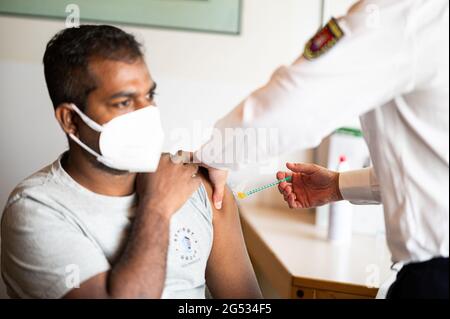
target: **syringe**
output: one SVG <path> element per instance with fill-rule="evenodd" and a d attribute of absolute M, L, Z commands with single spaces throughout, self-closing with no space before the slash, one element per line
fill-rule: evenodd
<path fill-rule="evenodd" d="M 281 180 L 275 181 L 277 182 L 271 183 L 266 185 L 252 190 L 247 192 L 238 192 L 237 196 L 238 196 L 239 199 L 244 199 L 254 194 L 265 190 L 278 185 L 284 182 L 290 182 L 292 179 L 292 175 Z"/>

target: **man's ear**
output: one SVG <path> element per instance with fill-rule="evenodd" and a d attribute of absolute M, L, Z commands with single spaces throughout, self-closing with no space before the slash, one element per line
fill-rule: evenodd
<path fill-rule="evenodd" d="M 76 136 L 78 136 L 78 124 L 76 118 L 76 114 L 73 110 L 69 103 L 63 103 L 59 105 L 58 105 L 55 111 L 55 116 L 61 127 L 66 134 L 72 134 Z"/>

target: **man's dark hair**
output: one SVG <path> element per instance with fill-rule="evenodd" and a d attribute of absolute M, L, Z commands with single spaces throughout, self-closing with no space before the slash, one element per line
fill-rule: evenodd
<path fill-rule="evenodd" d="M 96 79 L 89 71 L 89 61 L 93 58 L 102 58 L 128 62 L 132 63 L 143 56 L 140 43 L 137 42 L 134 36 L 116 27 L 105 25 L 82 25 L 78 28 L 71 28 L 65 29 L 59 32 L 51 39 L 47 45 L 43 60 L 45 77 L 49 93 L 55 109 L 60 103 L 75 103 L 81 110 L 85 108 L 88 95 L 96 88 Z"/>

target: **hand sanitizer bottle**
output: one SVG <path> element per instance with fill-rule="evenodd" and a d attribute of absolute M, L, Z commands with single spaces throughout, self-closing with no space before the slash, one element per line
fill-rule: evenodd
<path fill-rule="evenodd" d="M 351 242 L 352 232 L 352 219 L 353 209 L 352 204 L 347 201 L 341 201 L 339 202 L 335 202 L 330 205 L 329 217 L 328 240 L 331 242 L 338 244 L 343 244 Z M 339 163 L 336 171 L 343 172 L 349 170 L 349 164 L 345 156 L 340 156 Z"/>

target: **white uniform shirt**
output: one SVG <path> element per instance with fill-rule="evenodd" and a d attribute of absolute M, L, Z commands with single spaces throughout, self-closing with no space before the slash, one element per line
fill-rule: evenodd
<path fill-rule="evenodd" d="M 315 60 L 309 61 L 301 57 L 291 66 L 278 68 L 267 85 L 255 92 L 215 126 L 223 132 L 227 128 L 279 128 L 279 143 L 277 153 L 273 154 L 263 148 L 256 150 L 260 159 L 285 151 L 315 147 L 329 134 L 359 115 L 374 165 L 372 169 L 346 173 L 341 176 L 340 185 L 344 198 L 356 203 L 373 203 L 383 200 L 388 242 L 394 262 L 417 262 L 440 256 L 448 257 L 449 244 L 449 0 L 381 0 L 359 2 L 339 23 L 346 35 L 331 50 Z M 239 168 L 239 162 L 221 164 L 218 158 L 225 158 L 235 145 L 229 141 L 223 143 L 220 152 L 212 153 L 211 149 L 217 150 L 217 141 L 213 138 L 195 155 L 204 162 L 219 168 Z M 380 10 L 373 16 L 373 4 Z"/>

